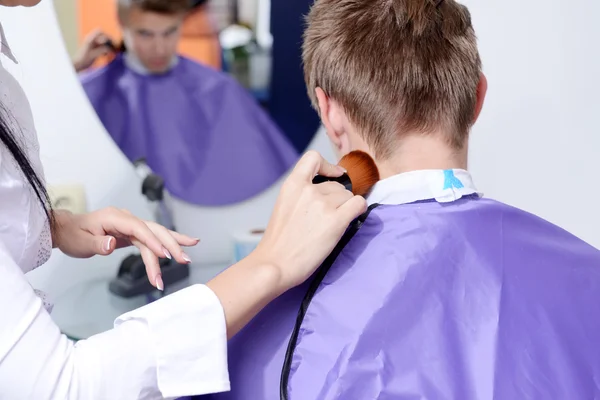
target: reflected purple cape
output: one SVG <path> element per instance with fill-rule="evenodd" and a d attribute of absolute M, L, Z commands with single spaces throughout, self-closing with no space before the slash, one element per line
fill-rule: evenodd
<path fill-rule="evenodd" d="M 535 216 L 492 200 L 466 197 L 453 203 L 421 202 L 396 206 L 379 206 L 373 210 L 333 263 L 308 307 L 293 354 L 287 388 L 290 400 L 445 399 L 477 400 L 566 399 L 592 399 L 600 397 L 600 252 L 567 232 Z M 229 342 L 231 392 L 200 397 L 205 400 L 278 400 L 284 356 L 300 305 L 308 287 L 308 283 L 285 294 L 265 308 L 250 324 Z"/>
<path fill-rule="evenodd" d="M 83 88 L 105 127 L 121 150 L 132 162 L 144 156 L 150 168 L 164 178 L 167 189 L 174 196 L 197 205 L 223 205 L 243 201 L 264 191 L 284 175 L 297 160 L 298 154 L 287 138 L 248 92 L 232 78 L 220 72 L 182 57 L 172 71 L 160 76 L 141 75 L 126 67 L 122 55 L 105 67 L 80 75 Z"/>

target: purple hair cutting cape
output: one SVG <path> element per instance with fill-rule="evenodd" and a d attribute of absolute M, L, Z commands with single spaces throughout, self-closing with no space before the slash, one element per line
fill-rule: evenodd
<path fill-rule="evenodd" d="M 283 369 L 285 395 L 291 400 L 414 400 L 418 399 L 503 400 L 585 400 L 600 398 L 600 252 L 567 232 L 535 216 L 492 200 L 468 196 L 454 202 L 444 204 L 428 201 L 402 205 L 381 205 L 352 225 L 334 252 L 308 283 L 285 294 L 265 308 L 250 324 L 229 342 L 229 363 L 232 392 L 200 397 L 215 400 L 280 400 L 280 385 Z M 287 363 L 285 357 L 301 304 L 308 293 L 303 305 L 307 314 L 300 320 L 296 344 L 291 346 Z"/>
<path fill-rule="evenodd" d="M 164 179 L 167 190 L 176 197 L 197 205 L 224 205 L 243 201 L 260 193 L 280 179 L 297 161 L 299 155 L 285 136 L 250 94 L 233 79 L 225 74 L 182 57 L 171 71 L 163 75 L 142 75 L 127 67 L 121 54 L 109 65 L 81 76 L 82 85 L 103 124 L 118 146 L 132 162 L 144 156 L 150 168 Z"/>

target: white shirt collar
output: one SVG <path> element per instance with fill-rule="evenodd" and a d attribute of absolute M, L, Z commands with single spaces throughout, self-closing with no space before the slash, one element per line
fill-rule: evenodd
<path fill-rule="evenodd" d="M 128 51 L 124 53 L 124 61 L 126 66 L 135 72 L 141 75 L 153 75 L 142 63 L 137 56 L 132 53 Z M 176 56 L 174 56 L 171 62 L 169 69 L 170 70 L 176 66 L 180 59 Z"/>
<path fill-rule="evenodd" d="M 369 205 L 376 203 L 384 205 L 398 205 L 433 199 L 442 203 L 455 201 L 464 196 L 475 194 L 482 196 L 475 186 L 469 172 L 461 169 L 453 169 L 451 170 L 420 170 L 399 174 L 380 181 L 376 184 L 367 199 Z"/>
<path fill-rule="evenodd" d="M 14 56 L 9 46 L 1 23 L 0 25 L 0 53 L 3 54 L 16 64 L 18 64 L 18 62 Z"/>

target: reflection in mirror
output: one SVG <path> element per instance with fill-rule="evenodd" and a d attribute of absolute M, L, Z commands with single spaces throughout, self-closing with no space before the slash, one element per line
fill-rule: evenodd
<path fill-rule="evenodd" d="M 312 139 L 319 126 L 318 117 L 311 107 L 305 91 L 300 60 L 303 16 L 308 10 L 308 0 L 301 10 L 296 6 L 277 7 L 268 0 L 194 0 L 190 9 L 190 0 L 70 0 L 57 6 L 65 39 L 84 90 L 107 131 L 126 156 L 133 162 L 143 158 L 153 172 L 161 176 L 170 195 L 193 205 L 216 206 L 235 204 L 256 196 L 277 182 L 293 165 Z M 74 7 L 78 17 L 70 25 L 65 13 Z M 66 37 L 75 30 L 77 37 Z"/>

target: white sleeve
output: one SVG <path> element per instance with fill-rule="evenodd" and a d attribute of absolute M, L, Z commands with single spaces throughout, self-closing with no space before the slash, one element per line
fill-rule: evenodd
<path fill-rule="evenodd" d="M 75 344 L 60 332 L 16 264 L 0 246 L 0 397 L 13 400 L 26 399 L 161 399 L 228 391 L 227 348 L 225 317 L 219 300 L 209 288 L 203 285 L 195 285 L 163 298 L 117 319 L 114 329 Z"/>

